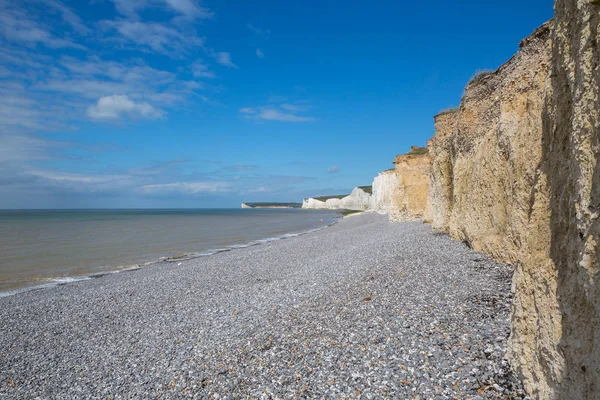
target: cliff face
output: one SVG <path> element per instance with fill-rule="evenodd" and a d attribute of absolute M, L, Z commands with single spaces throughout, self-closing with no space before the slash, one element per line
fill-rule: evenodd
<path fill-rule="evenodd" d="M 436 134 L 430 142 L 432 169 L 426 218 L 430 220 L 435 228 L 449 232 L 455 238 L 468 241 L 473 248 L 518 266 L 513 282 L 514 296 L 511 337 L 508 355 L 512 365 L 522 377 L 529 393 L 539 399 L 600 399 L 600 311 L 599 252 L 600 234 L 600 169 L 598 155 L 600 151 L 600 54 L 597 47 L 599 36 L 600 6 L 587 0 L 557 0 L 556 21 L 543 26 L 522 42 L 519 53 L 494 73 L 467 87 L 459 110 L 436 116 Z"/>
<path fill-rule="evenodd" d="M 552 61 L 550 86 L 547 91 L 543 113 L 542 150 L 539 185 L 540 189 L 537 211 L 547 207 L 543 220 L 531 228 L 544 230 L 543 241 L 535 243 L 538 247 L 532 247 L 515 282 L 516 288 L 512 358 L 519 361 L 518 366 L 540 397 L 553 397 L 557 399 L 600 399 L 600 238 L 600 94 L 600 3 L 596 0 L 557 0 L 555 7 L 555 25 L 552 37 Z M 545 315 L 545 310 L 537 305 L 552 305 L 558 317 Z M 535 314 L 538 323 L 528 327 L 531 314 Z"/>
<path fill-rule="evenodd" d="M 560 336 L 560 317 L 555 297 L 556 281 L 549 278 L 555 268 L 549 254 L 549 219 L 550 213 L 545 176 L 541 170 L 545 99 L 550 86 L 551 41 L 550 24 L 546 24 L 522 42 L 518 53 L 495 72 L 467 86 L 459 110 L 435 116 L 436 134 L 430 142 L 433 164 L 428 212 L 434 228 L 449 232 L 454 238 L 467 241 L 474 249 L 491 255 L 499 260 L 519 265 L 514 280 L 515 297 L 510 351 L 511 365 L 524 376 L 526 389 L 531 393 L 547 399 L 552 392 L 538 383 L 544 375 L 552 380 L 561 375 L 562 361 L 555 340 Z M 531 341 L 532 335 L 538 339 L 536 345 Z M 544 333 L 537 331 L 537 326 L 543 326 Z"/>
<path fill-rule="evenodd" d="M 366 192 L 358 187 L 354 188 L 350 195 L 345 197 L 341 199 L 341 208 L 351 210 L 365 210 L 369 208 L 371 194 Z"/>
<path fill-rule="evenodd" d="M 338 209 L 357 210 L 365 210 L 369 208 L 371 194 L 359 187 L 355 187 L 349 195 L 342 198 L 330 198 L 323 201 L 316 198 L 308 198 L 303 200 L 302 208 L 307 209 L 315 209 L 334 210 Z"/>
<path fill-rule="evenodd" d="M 394 161 L 395 168 L 381 173 L 375 178 L 372 186 L 373 194 L 371 200 L 370 208 L 381 213 L 388 213 L 391 221 L 409 218 L 419 218 L 423 216 L 427 203 L 429 180 L 431 161 L 427 150 L 415 147 L 407 154 L 397 156 Z"/>
<path fill-rule="evenodd" d="M 428 142 L 428 146 L 431 159 L 431 171 L 429 185 L 427 204 L 424 217 L 425 222 L 432 223 L 434 229 L 448 231 L 448 219 L 451 212 L 453 197 L 453 161 L 452 140 L 456 131 L 458 118 L 458 110 L 450 110 L 435 117 L 435 135 L 433 139 Z"/>
<path fill-rule="evenodd" d="M 398 173 L 397 175 L 395 168 L 381 172 L 378 176 L 374 178 L 372 185 L 372 196 L 370 202 L 370 209 L 383 214 L 389 213 L 396 209 L 396 200 L 400 195 L 400 181 Z"/>
<path fill-rule="evenodd" d="M 307 198 L 303 200 L 302 209 L 313 209 L 332 210 L 341 208 L 341 199 L 329 199 L 325 201 L 318 200 L 314 198 Z"/>
<path fill-rule="evenodd" d="M 521 253 L 527 231 L 529 206 L 541 156 L 543 94 L 549 79 L 550 41 L 549 26 L 545 25 L 524 41 L 518 54 L 494 73 L 467 87 L 459 110 L 436 116 L 436 133 L 430 144 L 433 161 L 428 216 L 435 228 L 449 231 L 456 238 L 467 241 L 477 250 L 489 253 L 504 261 L 515 262 L 521 259 Z"/>

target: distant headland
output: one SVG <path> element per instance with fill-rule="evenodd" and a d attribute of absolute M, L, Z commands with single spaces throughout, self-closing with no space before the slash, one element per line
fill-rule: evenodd
<path fill-rule="evenodd" d="M 302 208 L 302 203 L 296 203 L 292 202 L 288 203 L 266 202 L 245 202 L 241 204 L 241 209 L 281 209 L 298 208 Z"/>

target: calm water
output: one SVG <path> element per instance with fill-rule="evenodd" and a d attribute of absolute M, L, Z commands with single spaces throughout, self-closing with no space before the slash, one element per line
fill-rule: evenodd
<path fill-rule="evenodd" d="M 281 209 L 199 209 L 195 210 L 106 210 L 0 211 L 0 295 L 6 295 L 33 286 L 52 285 L 108 271 L 114 271 L 158 260 L 163 257 L 210 254 L 219 249 L 243 246 L 261 241 L 272 240 L 316 229 L 333 223 L 339 216 L 337 212 Z"/>

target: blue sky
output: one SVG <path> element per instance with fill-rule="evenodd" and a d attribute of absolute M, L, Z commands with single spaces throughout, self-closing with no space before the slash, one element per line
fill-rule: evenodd
<path fill-rule="evenodd" d="M 446 107 L 458 105 L 464 86 L 477 69 L 495 69 L 517 52 L 519 41 L 553 16 L 552 0 L 390 2 L 386 1 L 341 1 L 111 0 L 0 0 L 0 208 L 239 207 L 240 201 L 301 201 L 304 196 L 345 193 L 357 185 L 368 185 L 380 171 L 390 168 L 394 155 L 408 151 L 411 145 L 424 145 L 433 134 L 433 116 Z"/>

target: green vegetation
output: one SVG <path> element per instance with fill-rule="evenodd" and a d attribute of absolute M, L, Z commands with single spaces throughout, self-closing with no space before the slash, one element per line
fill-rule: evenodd
<path fill-rule="evenodd" d="M 428 153 L 428 149 L 425 147 L 419 147 L 416 146 L 412 147 L 409 153 L 406 154 L 410 155 L 423 155 Z"/>
<path fill-rule="evenodd" d="M 362 210 L 352 210 L 344 209 L 339 212 L 344 216 L 345 216 L 358 213 L 362 213 L 364 211 Z"/>
<path fill-rule="evenodd" d="M 490 75 L 494 72 L 493 70 L 489 70 L 485 69 L 487 70 L 478 70 L 473 77 L 469 80 L 468 85 L 470 85 L 479 82 L 485 78 L 486 77 Z"/>
<path fill-rule="evenodd" d="M 245 203 L 247 206 L 255 208 L 256 207 L 285 207 L 296 208 L 300 208 L 302 207 L 302 203 L 298 203 L 292 202 L 287 203 L 267 202 L 256 202 L 252 203 Z"/>
<path fill-rule="evenodd" d="M 450 107 L 452 108 L 447 108 L 439 112 L 438 115 L 441 115 L 454 113 L 459 111 L 460 109 L 460 107 Z"/>
<path fill-rule="evenodd" d="M 318 200 L 324 202 L 329 199 L 341 199 L 349 195 L 350 194 L 342 194 L 344 195 L 340 195 L 324 196 L 314 197 L 315 200 Z"/>
<path fill-rule="evenodd" d="M 316 200 L 324 202 L 330 199 L 341 199 L 350 195 L 351 194 L 344 194 L 340 195 L 322 196 L 316 197 L 312 197 Z M 372 194 L 372 186 L 359 186 L 360 189 L 367 193 Z"/>
<path fill-rule="evenodd" d="M 369 186 L 359 186 L 359 190 L 360 189 L 367 193 L 372 194 L 372 187 L 371 185 Z"/>

